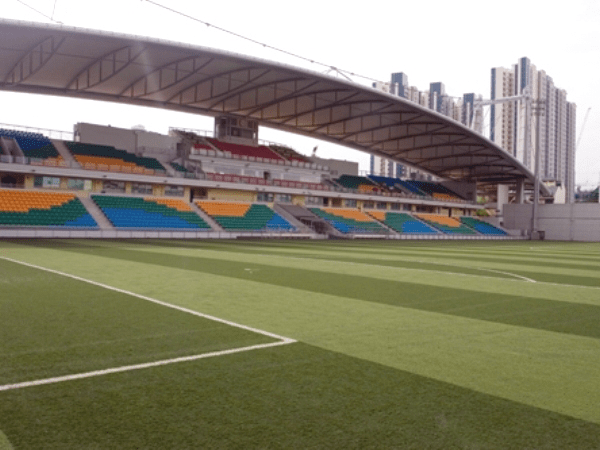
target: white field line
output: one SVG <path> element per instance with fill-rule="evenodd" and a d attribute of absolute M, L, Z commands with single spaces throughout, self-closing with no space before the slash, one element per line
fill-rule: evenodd
<path fill-rule="evenodd" d="M 170 308 L 210 320 L 263 335 L 289 343 L 297 342 L 295 340 L 263 330 L 251 327 L 202 313 L 183 307 L 125 290 L 74 275 L 21 261 L 6 257 L 0 256 L 1 259 L 18 264 L 37 269 L 52 273 L 104 288 L 110 290 L 131 296 Z"/>
<path fill-rule="evenodd" d="M 487 278 L 497 280 L 501 278 L 483 275 L 469 274 L 454 272 L 443 271 L 424 269 L 410 268 L 390 266 L 365 263 L 360 263 L 349 261 L 330 260 L 328 259 L 304 257 L 297 257 L 282 255 L 277 255 L 277 256 L 291 259 L 320 261 L 340 264 L 359 265 L 400 270 L 410 270 L 443 274 L 450 274 L 460 276 L 482 278 Z M 534 283 L 539 283 L 537 281 L 527 277 L 508 272 L 501 271 L 493 269 L 478 268 L 466 266 L 458 266 L 454 264 L 436 262 L 419 260 L 410 260 L 410 262 L 439 265 L 453 267 L 459 267 L 465 269 L 484 271 L 503 274 L 514 277 L 516 279 L 508 281 L 524 281 Z M 272 256 L 274 255 L 260 254 L 253 254 L 257 256 Z"/>
<path fill-rule="evenodd" d="M 279 342 L 275 342 L 206 353 L 164 360 L 105 369 L 94 371 L 17 383 L 4 385 L 0 385 L 0 391 L 4 391 L 56 383 L 106 375 L 179 363 L 249 351 L 284 345 L 297 342 L 296 340 L 220 318 L 202 313 L 145 296 L 70 274 L 6 257 L 0 256 L 0 259 L 66 277 L 138 298 L 196 316 L 277 339 Z"/>
<path fill-rule="evenodd" d="M 485 278 L 492 280 L 503 280 L 513 282 L 532 282 L 540 285 L 587 289 L 596 290 L 600 290 L 598 286 L 577 285 L 557 283 L 533 280 L 513 273 L 496 271 L 504 274 L 511 275 L 518 278 L 513 279 L 507 278 L 501 278 L 484 275 L 467 274 L 463 273 L 411 268 L 400 267 L 344 261 L 305 257 L 295 257 L 280 255 L 277 256 L 293 259 L 322 261 L 340 264 L 360 265 L 407 271 L 411 270 L 413 271 L 426 272 L 449 275 L 448 274 L 465 277 Z M 412 260 L 410 261 L 444 265 L 454 267 L 453 265 L 445 263 L 440 263 L 428 261 Z M 495 271 L 492 269 L 486 269 L 458 266 L 458 267 L 476 270 L 480 270 Z M 274 256 L 265 254 L 255 254 L 259 256 Z"/>
<path fill-rule="evenodd" d="M 281 341 L 219 351 L 151 362 L 124 366 L 75 374 L 17 383 L 14 384 L 0 385 L 0 391 L 5 391 L 44 385 L 95 377 L 118 373 L 157 367 L 185 362 L 195 361 L 201 359 L 232 354 L 285 345 L 295 342 L 294 340 L 286 339 Z"/>
<path fill-rule="evenodd" d="M 467 269 L 483 271 L 502 274 L 510 276 L 529 282 L 533 283 L 537 283 L 537 281 L 533 279 L 523 276 L 509 272 L 492 269 L 482 268 L 477 268 L 466 266 L 458 266 Z M 445 263 L 429 263 L 433 264 L 437 264 L 442 265 L 449 266 L 453 267 L 453 265 Z M 422 261 L 415 261 L 418 262 L 426 263 L 428 262 Z"/>

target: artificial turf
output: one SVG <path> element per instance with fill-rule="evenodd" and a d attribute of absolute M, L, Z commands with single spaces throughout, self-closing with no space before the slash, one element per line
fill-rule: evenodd
<path fill-rule="evenodd" d="M 0 255 L 59 270 L 299 340 L 289 345 L 168 366 L 49 385 L 0 392 L 0 432 L 16 448 L 598 448 L 600 441 L 600 394 L 596 388 L 600 374 L 600 291 L 596 282 L 600 274 L 600 246 L 560 243 L 324 242 L 102 241 L 0 241 Z M 11 361 L 8 381 L 64 372 L 64 367 L 80 369 L 170 355 L 269 341 L 267 337 L 229 327 L 95 287 L 0 260 L 0 286 L 11 295 L 0 298 L 3 360 Z M 119 345 L 96 344 L 93 337 L 107 328 Z M 58 328 L 46 324 L 44 318 L 75 317 Z M 73 352 L 68 343 L 81 341 L 82 350 Z M 18 327 L 27 322 L 44 326 Z M 53 364 L 58 353 L 64 364 Z M 79 304 L 82 296 L 92 303 Z"/>

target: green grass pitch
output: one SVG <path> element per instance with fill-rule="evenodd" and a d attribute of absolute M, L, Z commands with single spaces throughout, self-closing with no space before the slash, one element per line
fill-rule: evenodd
<path fill-rule="evenodd" d="M 0 240 L 0 449 L 108 449 L 289 448 L 390 449 L 600 449 L 600 245 L 587 243 L 438 241 L 434 242 L 166 241 Z M 220 318 L 224 323 L 189 311 Z"/>

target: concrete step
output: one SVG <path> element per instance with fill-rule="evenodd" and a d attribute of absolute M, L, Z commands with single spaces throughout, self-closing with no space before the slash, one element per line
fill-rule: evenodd
<path fill-rule="evenodd" d="M 101 210 L 89 196 L 80 196 L 79 198 L 82 203 L 93 218 L 94 218 L 101 230 L 114 229 L 113 225 L 110 222 L 102 212 Z"/>
<path fill-rule="evenodd" d="M 315 234 L 314 230 L 304 224 L 291 214 L 287 211 L 278 203 L 274 203 L 273 208 L 274 211 L 286 220 L 298 230 L 298 231 L 306 233 L 310 233 Z"/>
<path fill-rule="evenodd" d="M 59 154 L 71 167 L 76 168 L 81 168 L 81 166 L 75 159 L 63 141 L 59 140 L 51 140 L 52 143 L 57 150 Z"/>
<path fill-rule="evenodd" d="M 311 212 L 306 206 L 292 205 L 280 204 L 278 208 L 285 210 L 289 215 L 294 216 L 297 220 L 302 222 L 302 220 L 309 221 L 313 223 L 311 226 L 305 225 L 310 229 L 313 234 L 319 235 L 326 235 L 335 238 L 343 239 L 348 237 L 336 229 L 324 219 Z"/>
<path fill-rule="evenodd" d="M 15 140 L 11 138 L 2 137 L 2 146 L 4 149 L 6 154 L 10 156 L 23 158 L 24 154 Z"/>
<path fill-rule="evenodd" d="M 193 203 L 189 203 L 194 212 L 200 216 L 206 223 L 210 225 L 213 231 L 224 231 L 224 229 L 211 217 L 203 211 L 203 210 Z"/>
<path fill-rule="evenodd" d="M 392 235 L 399 235 L 399 233 L 395 231 L 395 230 L 384 223 L 384 222 L 377 219 L 372 216 L 366 212 L 365 212 L 369 217 L 387 231 L 387 234 Z"/>

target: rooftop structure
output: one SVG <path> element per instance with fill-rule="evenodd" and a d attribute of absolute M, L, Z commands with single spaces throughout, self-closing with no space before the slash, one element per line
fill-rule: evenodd
<path fill-rule="evenodd" d="M 0 36 L 4 44 L 0 52 L 0 90 L 67 96 L 157 107 L 211 116 L 229 115 L 236 118 L 256 121 L 260 125 L 317 138 L 418 167 L 441 178 L 480 183 L 507 183 L 533 185 L 533 174 L 513 157 L 491 142 L 452 120 L 408 100 L 337 78 L 272 62 L 212 49 L 123 35 L 4 20 L 0 22 Z"/>

